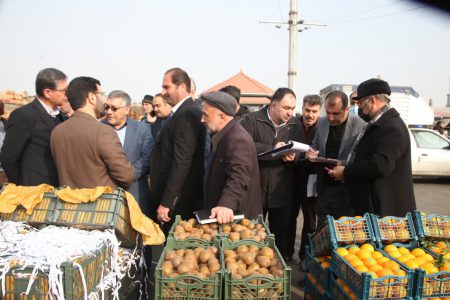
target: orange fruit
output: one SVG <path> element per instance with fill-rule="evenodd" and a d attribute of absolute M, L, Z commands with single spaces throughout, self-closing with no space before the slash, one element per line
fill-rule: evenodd
<path fill-rule="evenodd" d="M 341 247 L 337 249 L 336 248 L 336 252 L 342 257 L 344 257 L 350 253 L 347 251 L 348 250 L 342 247 Z"/>
<path fill-rule="evenodd" d="M 373 251 L 371 254 L 372 258 L 376 259 L 384 256 L 383 255 L 383 254 L 377 251 Z"/>
<path fill-rule="evenodd" d="M 370 244 L 366 244 L 368 243 L 361 245 L 360 248 L 362 250 L 367 250 L 369 252 L 373 252 L 375 251 L 374 247 Z"/>
<path fill-rule="evenodd" d="M 330 267 L 331 266 L 330 262 L 326 261 L 325 261 L 321 263 L 321 267 L 324 269 L 326 269 Z"/>
<path fill-rule="evenodd" d="M 406 262 L 405 265 L 406 266 L 411 269 L 415 269 L 420 267 L 419 266 L 414 260 L 410 260 Z"/>
<path fill-rule="evenodd" d="M 388 258 L 383 256 L 384 257 L 381 257 L 377 259 L 376 260 L 379 265 L 381 265 L 385 262 L 390 260 Z"/>
<path fill-rule="evenodd" d="M 369 258 L 371 258 L 371 252 L 370 252 L 366 250 L 361 249 L 360 251 L 356 253 L 356 256 L 362 260 Z"/>
<path fill-rule="evenodd" d="M 411 253 L 412 254 L 417 257 L 422 255 L 426 253 L 425 252 L 423 249 L 419 248 L 416 248 L 412 250 Z"/>
<path fill-rule="evenodd" d="M 426 268 L 425 270 L 426 274 L 433 274 L 439 272 L 439 269 L 438 268 L 433 266 L 433 267 Z"/>
<path fill-rule="evenodd" d="M 364 265 L 362 261 L 358 258 L 356 258 L 350 261 L 349 260 L 349 264 L 354 267 L 355 267 L 359 266 Z"/>
<path fill-rule="evenodd" d="M 358 265 L 360 266 L 355 267 L 356 270 L 361 273 L 368 272 L 369 270 L 366 266 L 362 265 Z"/>
<path fill-rule="evenodd" d="M 399 247 L 398 250 L 402 255 L 405 254 L 410 253 L 410 252 L 407 248 L 403 247 Z"/>
<path fill-rule="evenodd" d="M 436 266 L 433 264 L 435 263 L 425 263 L 421 265 L 418 266 L 421 268 L 425 270 L 427 268 Z"/>
<path fill-rule="evenodd" d="M 376 272 L 382 269 L 383 269 L 383 267 L 377 264 L 375 265 L 369 266 L 368 269 L 373 272 Z"/>
<path fill-rule="evenodd" d="M 405 257 L 409 260 L 411 260 L 415 259 L 415 256 L 412 254 L 404 254 L 403 257 Z"/>
<path fill-rule="evenodd" d="M 445 262 L 440 266 L 439 270 L 442 271 L 450 272 L 450 262 Z"/>
<path fill-rule="evenodd" d="M 352 246 L 347 249 L 350 254 L 355 254 L 360 251 L 360 248 L 359 247 L 354 245 L 355 246 Z"/>
<path fill-rule="evenodd" d="M 386 269 L 384 268 L 380 270 L 376 272 L 376 273 L 379 278 L 390 275 L 393 275 L 393 273 L 390 269 Z"/>
<path fill-rule="evenodd" d="M 402 256 L 402 254 L 398 251 L 389 251 L 388 253 L 391 257 L 396 258 L 398 258 Z"/>
<path fill-rule="evenodd" d="M 398 248 L 394 245 L 387 245 L 386 247 L 385 245 L 384 251 L 388 252 L 393 251 L 398 251 Z"/>
<path fill-rule="evenodd" d="M 383 268 L 393 270 L 391 271 L 400 269 L 400 267 L 396 262 L 392 261 L 387 261 L 382 264 L 382 266 Z"/>
<path fill-rule="evenodd" d="M 404 270 L 398 269 L 399 270 L 395 270 L 393 271 L 394 275 L 399 276 L 406 276 L 406 272 Z"/>
<path fill-rule="evenodd" d="M 440 248 L 441 250 L 446 248 L 447 247 L 447 243 L 443 241 L 438 241 L 440 242 L 437 242 L 436 246 Z"/>
<path fill-rule="evenodd" d="M 371 267 L 369 266 L 377 265 L 377 261 L 374 258 L 370 257 L 365 259 L 364 258 L 363 262 L 366 267 Z"/>
<path fill-rule="evenodd" d="M 428 246 L 428 249 L 438 254 L 440 254 L 442 251 L 442 249 L 435 245 L 432 245 Z"/>
<path fill-rule="evenodd" d="M 434 260 L 433 256 L 432 256 L 429 254 L 426 253 L 422 255 L 417 258 L 423 259 L 426 262 L 433 262 Z"/>
<path fill-rule="evenodd" d="M 396 259 L 401 263 L 404 263 L 410 259 L 406 258 L 408 257 L 402 256 Z"/>
<path fill-rule="evenodd" d="M 347 255 L 343 258 L 347 261 L 348 261 L 352 260 L 356 258 L 358 258 L 355 254 L 351 253 Z"/>

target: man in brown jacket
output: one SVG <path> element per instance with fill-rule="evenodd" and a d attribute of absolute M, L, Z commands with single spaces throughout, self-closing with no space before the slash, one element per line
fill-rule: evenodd
<path fill-rule="evenodd" d="M 205 207 L 212 210 L 210 218 L 217 218 L 219 223 L 230 223 L 233 219 L 233 211 L 240 210 L 248 218 L 255 218 L 262 213 L 262 204 L 260 191 L 259 170 L 257 159 L 256 148 L 250 135 L 234 119 L 238 102 L 231 96 L 222 92 L 212 92 L 201 95 L 200 99 L 203 100 L 202 109 L 202 121 L 213 134 L 211 140 L 212 146 L 206 162 L 205 189 Z"/>
<path fill-rule="evenodd" d="M 58 171 L 60 184 L 69 186 L 73 188 L 94 188 L 98 186 L 106 186 L 128 188 L 134 180 L 134 169 L 128 160 L 115 131 L 109 126 L 101 123 L 96 120 L 104 111 L 105 95 L 98 80 L 90 77 L 78 77 L 71 81 L 67 90 L 67 98 L 75 112 L 70 119 L 56 127 L 51 134 L 51 149 Z"/>

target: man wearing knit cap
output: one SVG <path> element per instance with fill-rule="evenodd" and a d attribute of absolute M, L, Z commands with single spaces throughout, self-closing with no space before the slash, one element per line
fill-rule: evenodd
<path fill-rule="evenodd" d="M 350 204 L 355 210 L 355 214 L 361 215 L 366 212 L 373 213 L 379 216 L 394 216 L 403 217 L 408 212 L 413 212 L 416 208 L 412 178 L 411 155 L 410 141 L 407 127 L 400 117 L 398 111 L 389 106 L 391 90 L 388 82 L 378 79 L 370 79 L 361 83 L 357 89 L 357 96 L 351 99 L 358 101 L 358 115 L 363 119 L 368 122 L 357 138 L 344 166 L 338 166 L 329 171 L 329 175 L 337 180 L 345 182 L 348 188 Z"/>
<path fill-rule="evenodd" d="M 233 120 L 237 109 L 237 101 L 231 96 L 223 92 L 212 92 L 201 95 L 202 105 L 202 121 L 212 134 L 210 151 L 205 163 L 204 194 L 204 205 L 206 209 L 211 209 L 211 218 L 217 218 L 219 223 L 230 223 L 233 219 L 233 211 L 240 210 L 248 218 L 255 218 L 262 213 L 262 205 L 260 193 L 260 182 L 256 148 L 251 137 L 246 130 Z"/>

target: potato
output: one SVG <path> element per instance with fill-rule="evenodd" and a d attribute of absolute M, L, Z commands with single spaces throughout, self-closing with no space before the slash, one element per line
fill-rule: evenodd
<path fill-rule="evenodd" d="M 170 260 L 177 255 L 175 251 L 174 250 L 170 250 L 166 252 L 165 255 L 165 259 L 166 261 Z"/>
<path fill-rule="evenodd" d="M 258 255 L 256 258 L 256 262 L 261 266 L 259 267 L 265 268 L 269 267 L 271 263 L 271 259 L 269 257 L 261 255 Z"/>
<path fill-rule="evenodd" d="M 167 277 L 171 274 L 173 273 L 173 268 L 172 264 L 168 261 L 167 261 L 163 262 L 163 263 L 161 267 L 163 276 Z"/>
<path fill-rule="evenodd" d="M 240 231 L 240 238 L 241 240 L 245 239 L 249 239 L 253 237 L 253 236 L 252 232 L 248 229 L 243 229 L 245 230 Z"/>
<path fill-rule="evenodd" d="M 248 229 L 253 230 L 255 228 L 255 224 L 251 223 L 247 226 Z"/>
<path fill-rule="evenodd" d="M 175 251 L 177 255 L 182 256 L 184 256 L 185 253 L 185 249 L 179 249 Z"/>
<path fill-rule="evenodd" d="M 236 250 L 237 253 L 239 254 L 243 254 L 248 252 L 249 250 L 248 246 L 246 245 L 240 245 Z"/>
<path fill-rule="evenodd" d="M 237 256 L 236 252 L 230 249 L 226 249 L 228 250 L 224 250 L 224 254 L 225 258 L 230 257 L 235 257 Z"/>
<path fill-rule="evenodd" d="M 199 268 L 199 273 L 205 274 L 208 278 L 209 277 L 211 272 L 210 271 L 209 267 L 205 266 L 203 266 Z"/>
<path fill-rule="evenodd" d="M 268 258 L 272 259 L 274 256 L 274 250 L 270 248 L 265 246 L 266 247 L 264 247 L 259 251 L 259 255 L 268 257 Z"/>
<path fill-rule="evenodd" d="M 245 229 L 245 227 L 239 224 L 233 224 L 231 227 L 232 231 L 235 232 L 239 232 Z"/>
<path fill-rule="evenodd" d="M 255 263 L 250 264 L 247 268 L 247 271 L 250 273 L 255 272 L 261 267 L 258 264 L 254 262 Z"/>
<path fill-rule="evenodd" d="M 181 226 L 183 226 L 184 230 L 187 232 L 188 232 L 192 231 L 193 227 L 190 223 L 186 222 L 180 222 Z"/>
<path fill-rule="evenodd" d="M 218 252 L 218 248 L 214 246 L 212 246 L 208 248 L 212 253 L 216 255 Z"/>
<path fill-rule="evenodd" d="M 192 218 L 187 221 L 192 227 L 196 227 L 198 223 L 197 224 L 197 220 L 193 218 Z"/>
<path fill-rule="evenodd" d="M 271 266 L 275 266 L 279 265 L 279 261 L 278 261 L 277 257 L 273 257 L 275 258 L 272 258 L 270 267 Z"/>
<path fill-rule="evenodd" d="M 251 221 L 245 218 L 241 220 L 240 223 L 242 225 L 248 227 L 248 226 L 251 222 Z"/>
<path fill-rule="evenodd" d="M 177 232 L 185 232 L 184 228 L 180 225 L 176 225 L 175 228 L 174 232 L 176 233 Z"/>
<path fill-rule="evenodd" d="M 256 224 L 255 227 L 255 229 L 259 229 L 264 228 L 262 224 Z"/>
<path fill-rule="evenodd" d="M 246 252 L 248 253 L 245 253 L 240 256 L 243 261 L 248 265 L 252 264 L 255 260 L 255 255 L 256 257 L 255 253 L 251 252 Z"/>
<path fill-rule="evenodd" d="M 254 240 L 258 242 L 261 242 L 262 240 L 260 236 L 258 235 L 254 235 L 253 237 L 253 241 Z"/>
<path fill-rule="evenodd" d="M 240 236 L 239 232 L 230 232 L 229 236 L 227 237 L 233 242 L 235 242 L 240 240 Z"/>
<path fill-rule="evenodd" d="M 209 228 L 213 230 L 217 230 L 218 228 L 218 224 L 216 223 L 211 223 L 210 225 L 209 223 Z"/>
<path fill-rule="evenodd" d="M 232 274 L 237 272 L 237 271 L 239 267 L 239 265 L 235 262 L 230 262 L 226 264 L 226 267 Z"/>
<path fill-rule="evenodd" d="M 186 263 L 183 263 L 178 266 L 177 270 L 180 275 L 190 272 L 192 270 L 192 266 Z"/>
<path fill-rule="evenodd" d="M 239 273 L 242 277 L 246 277 L 248 274 L 248 273 L 245 267 L 240 266 L 238 269 L 238 275 Z"/>
<path fill-rule="evenodd" d="M 176 268 L 179 266 L 182 261 L 182 257 L 177 255 L 170 260 L 170 261 L 173 267 Z"/>
<path fill-rule="evenodd" d="M 257 272 L 263 275 L 266 275 L 270 273 L 268 269 L 266 268 L 260 268 L 256 270 Z"/>
<path fill-rule="evenodd" d="M 231 257 L 226 257 L 225 259 L 225 263 L 233 262 L 237 262 L 236 261 L 235 257 L 233 257 L 229 256 Z"/>
<path fill-rule="evenodd" d="M 232 279 L 235 280 L 239 280 L 243 279 L 243 276 L 239 273 L 236 273 L 232 274 Z M 240 298 L 242 297 L 238 297 L 236 298 Z"/>
<path fill-rule="evenodd" d="M 231 230 L 231 226 L 228 224 L 226 224 L 222 226 L 222 231 L 225 233 L 229 233 Z"/>
<path fill-rule="evenodd" d="M 205 263 L 211 258 L 213 258 L 213 255 L 211 251 L 207 249 L 205 250 L 204 250 L 200 253 L 199 260 L 200 262 Z"/>
<path fill-rule="evenodd" d="M 199 247 L 195 249 L 194 250 L 194 255 L 198 261 L 198 259 L 200 254 L 204 249 Z"/>
<path fill-rule="evenodd" d="M 270 269 L 270 273 L 275 277 L 282 277 L 283 275 L 283 270 L 278 267 L 271 267 Z"/>
<path fill-rule="evenodd" d="M 220 271 L 220 265 L 217 261 L 217 263 L 212 263 L 214 264 L 209 265 L 209 269 L 211 273 L 214 273 L 218 271 L 219 269 Z"/>
<path fill-rule="evenodd" d="M 259 250 L 257 245 L 250 245 L 248 246 L 249 252 L 254 252 L 256 254 L 258 253 L 258 249 Z"/>
<path fill-rule="evenodd" d="M 211 241 L 212 239 L 211 235 L 209 234 L 202 234 L 200 238 L 203 240 L 207 241 Z"/>

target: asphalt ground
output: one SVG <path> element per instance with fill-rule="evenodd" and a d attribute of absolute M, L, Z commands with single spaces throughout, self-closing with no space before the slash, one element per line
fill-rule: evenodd
<path fill-rule="evenodd" d="M 414 187 L 416 202 L 418 210 L 428 213 L 434 213 L 446 215 L 450 215 L 450 178 L 442 179 L 424 179 L 420 178 L 414 180 Z M 291 284 L 292 300 L 304 299 L 304 287 L 301 282 L 303 281 L 305 274 L 298 269 L 298 262 L 296 257 L 294 260 L 288 263 L 292 270 L 291 277 Z M 300 245 L 300 235 L 303 221 L 302 214 L 300 213 L 296 223 L 298 224 L 295 248 L 295 253 L 297 253 Z M 153 266 L 155 266 L 162 250 L 162 247 L 155 247 L 155 252 Z M 152 283 L 149 288 L 149 299 L 153 299 L 154 291 L 154 287 Z"/>

